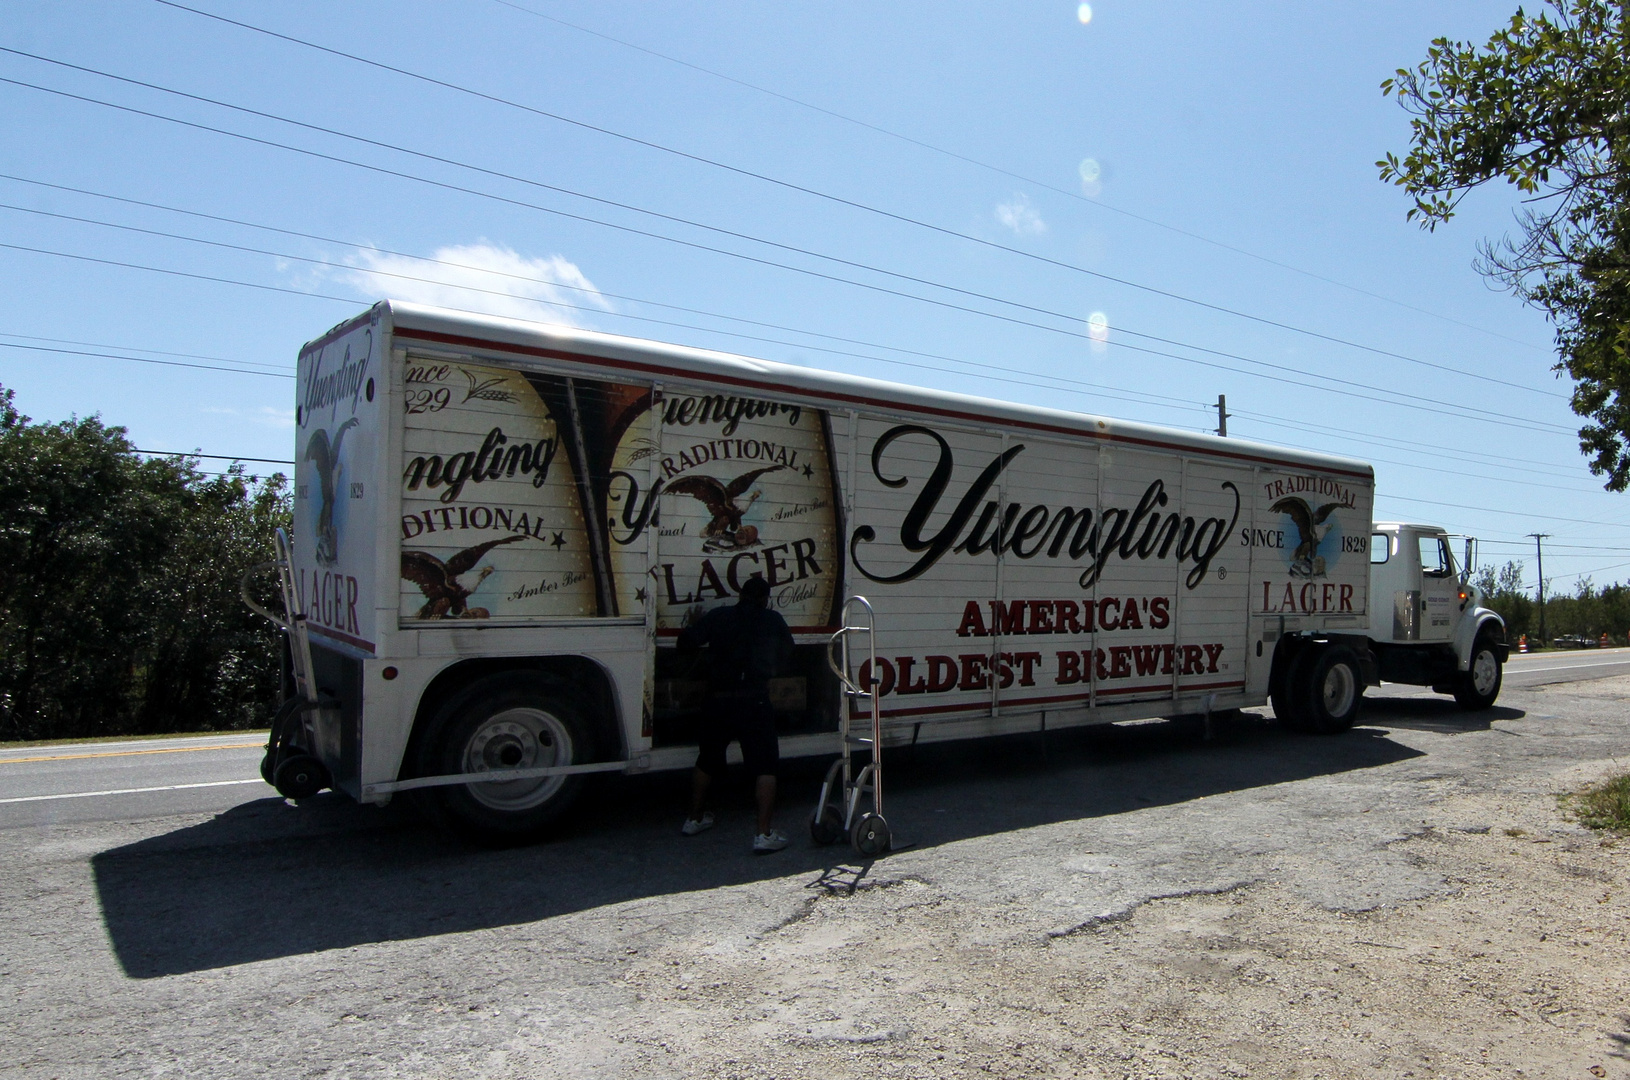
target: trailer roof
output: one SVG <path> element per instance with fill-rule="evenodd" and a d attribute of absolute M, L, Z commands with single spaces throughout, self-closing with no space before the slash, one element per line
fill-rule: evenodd
<path fill-rule="evenodd" d="M 390 316 L 396 336 L 436 347 L 495 349 L 537 359 L 604 364 L 647 379 L 685 377 L 771 395 L 811 397 L 846 406 L 895 409 L 969 423 L 996 423 L 1158 449 L 1189 450 L 1255 464 L 1342 474 L 1373 484 L 1373 468 L 1363 460 L 1080 413 L 937 390 L 709 350 L 547 324 L 386 300 L 304 346 L 302 354 L 373 318 Z"/>

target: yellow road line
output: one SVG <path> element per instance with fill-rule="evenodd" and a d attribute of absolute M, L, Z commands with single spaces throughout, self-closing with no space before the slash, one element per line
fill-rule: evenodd
<path fill-rule="evenodd" d="M 162 748 L 126 751 L 10 758 L 0 757 L 0 764 L 68 760 L 189 752 L 232 749 L 262 749 L 262 743 L 237 743 L 230 744 L 199 746 L 176 748 Z"/>

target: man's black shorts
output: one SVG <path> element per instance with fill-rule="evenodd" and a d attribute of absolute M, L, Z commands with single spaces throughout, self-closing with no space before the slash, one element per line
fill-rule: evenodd
<path fill-rule="evenodd" d="M 699 739 L 699 755 L 695 766 L 712 778 L 722 777 L 726 769 L 726 748 L 734 740 L 740 743 L 747 772 L 751 776 L 774 775 L 777 771 L 779 756 L 773 711 L 768 700 L 760 698 L 710 696 L 706 701 Z"/>

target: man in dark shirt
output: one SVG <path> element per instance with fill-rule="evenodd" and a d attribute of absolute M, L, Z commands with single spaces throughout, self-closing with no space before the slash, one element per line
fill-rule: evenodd
<path fill-rule="evenodd" d="M 748 772 L 756 778 L 757 829 L 752 851 L 762 855 L 783 849 L 789 840 L 771 825 L 777 783 L 778 745 L 767 684 L 791 656 L 794 642 L 784 617 L 768 608 L 769 585 L 757 575 L 743 584 L 737 605 L 714 609 L 682 631 L 677 644 L 681 652 L 710 647 L 709 693 L 699 740 L 699 754 L 693 777 L 692 807 L 681 832 L 692 836 L 713 826 L 713 814 L 704 809 L 710 783 L 725 772 L 728 743 L 738 740 Z"/>

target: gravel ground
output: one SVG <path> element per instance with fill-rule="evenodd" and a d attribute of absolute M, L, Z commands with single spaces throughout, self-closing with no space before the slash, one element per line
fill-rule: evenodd
<path fill-rule="evenodd" d="M 1034 739 L 902 756 L 893 775 L 890 817 L 917 845 L 866 867 L 802 845 L 766 860 L 745 855 L 748 810 L 743 792 L 721 808 L 721 827 L 691 841 L 674 836 L 683 776 L 602 791 L 570 836 L 523 852 L 466 852 L 428 835 L 404 815 L 319 799 L 298 808 L 263 799 L 218 816 L 16 829 L 0 833 L 0 1074 L 23 1077 L 974 1077 L 1630 1077 L 1630 844 L 1569 823 L 1555 795 L 1630 765 L 1629 677 L 1507 693 L 1493 713 L 1469 719 L 1438 698 L 1374 702 L 1361 729 L 1335 739 L 1294 738 L 1255 714 L 1222 726 L 1211 744 L 1183 722 L 1051 738 L 1044 759 Z"/>

